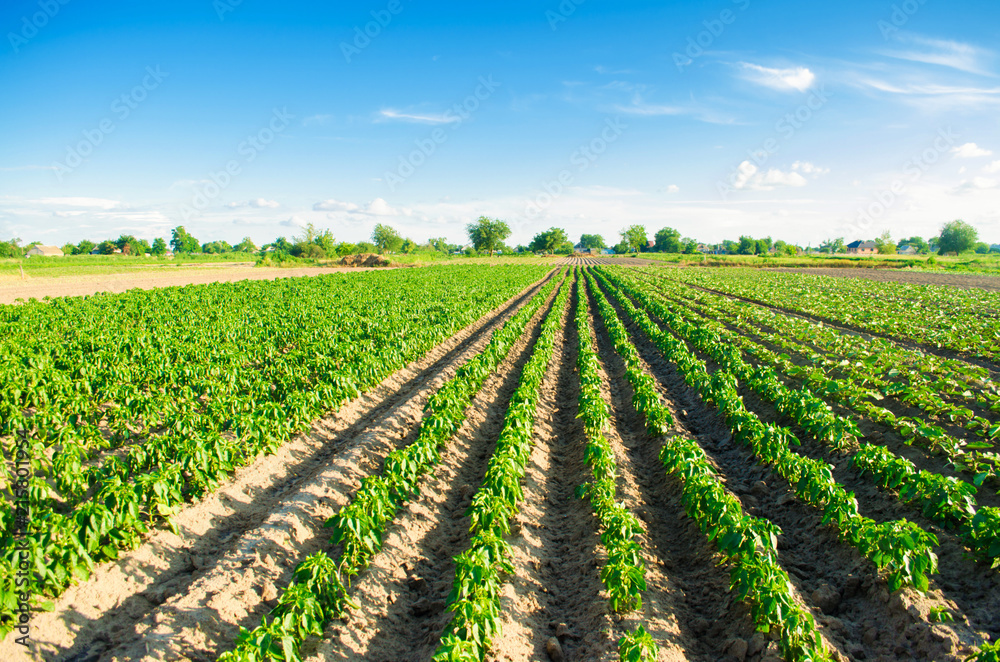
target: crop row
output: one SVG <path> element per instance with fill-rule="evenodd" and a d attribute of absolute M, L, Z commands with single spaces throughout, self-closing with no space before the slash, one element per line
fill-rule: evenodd
<path fill-rule="evenodd" d="M 673 363 L 677 364 L 686 382 L 700 392 L 704 399 L 715 404 L 723 414 L 736 439 L 750 447 L 759 460 L 771 466 L 790 484 L 797 496 L 823 512 L 823 523 L 834 523 L 842 538 L 856 548 L 880 569 L 888 572 L 888 582 L 893 591 L 906 584 L 926 592 L 928 585 L 928 575 L 937 571 L 937 557 L 932 548 L 938 543 L 935 536 L 905 519 L 878 523 L 860 514 L 856 498 L 833 479 L 831 465 L 793 453 L 790 447 L 801 443 L 788 428 L 764 424 L 757 415 L 746 408 L 738 392 L 738 380 L 732 373 L 721 367 L 709 374 L 704 362 L 697 358 L 683 342 L 653 323 L 645 312 L 636 308 L 626 295 L 600 274 L 604 284 L 635 323 Z"/>
<path fill-rule="evenodd" d="M 579 372 L 580 390 L 578 401 L 579 417 L 582 421 L 587 441 L 585 461 L 591 468 L 593 481 L 580 486 L 578 495 L 587 497 L 600 523 L 601 540 L 608 556 L 600 574 L 608 593 L 611 611 L 625 611 L 642 608 L 641 592 L 646 589 L 645 570 L 640 544 L 636 539 L 643 531 L 641 523 L 624 503 L 616 500 L 617 464 L 614 451 L 605 435 L 609 422 L 609 408 L 601 393 L 600 362 L 591 336 L 590 321 L 585 293 L 581 286 L 578 293 L 575 320 L 578 336 L 577 368 Z M 634 632 L 624 634 L 619 643 L 620 657 L 623 662 L 657 660 L 658 648 L 641 624 Z M 635 364 L 627 364 L 626 369 L 630 383 L 644 385 Z"/>
<path fill-rule="evenodd" d="M 0 632 L 8 627 L 15 598 L 13 569 L 26 562 L 34 568 L 33 593 L 56 596 L 76 578 L 87 578 L 95 564 L 136 546 L 151 524 L 167 520 L 184 501 L 208 492 L 233 470 L 274 449 L 325 411 L 333 410 L 511 296 L 540 275 L 537 270 L 501 270 L 493 281 L 470 286 L 475 271 L 461 269 L 399 275 L 343 276 L 179 288 L 31 304 L 4 311 L 7 327 L 32 324 L 38 332 L 28 340 L 23 328 L 0 344 L 0 382 L 20 386 L 0 393 L 5 454 L 11 456 L 14 439 L 25 438 L 31 447 L 29 477 L 15 486 L 28 489 L 31 517 L 17 521 L 9 498 L 0 514 Z M 16 535 L 24 534 L 26 545 L 14 547 Z M 4 489 L 15 488 L 8 474 Z"/>
<path fill-rule="evenodd" d="M 829 654 L 817 630 L 813 617 L 796 602 L 790 579 L 778 562 L 777 539 L 781 532 L 777 526 L 766 520 L 746 515 L 737 499 L 727 492 L 704 452 L 698 444 L 660 427 L 661 421 L 672 419 L 658 397 L 654 399 L 643 399 L 637 404 L 653 434 L 664 439 L 660 457 L 668 474 L 676 476 L 682 483 L 685 511 L 715 545 L 718 551 L 731 563 L 731 586 L 739 600 L 749 603 L 756 627 L 764 633 L 775 627 L 780 635 L 780 645 L 786 658 L 807 661 L 831 660 Z M 636 369 L 648 379 L 653 379 L 639 364 L 637 351 L 629 339 L 627 331 L 589 272 L 587 281 L 601 318 L 616 349 L 622 357 L 636 357 Z"/>
<path fill-rule="evenodd" d="M 278 604 L 260 626 L 251 631 L 242 629 L 234 650 L 225 653 L 220 659 L 226 662 L 256 662 L 262 660 L 299 660 L 298 647 L 310 635 L 320 636 L 329 620 L 342 616 L 353 604 L 349 596 L 350 581 L 366 568 L 380 549 L 386 529 L 393 520 L 399 507 L 416 492 L 420 480 L 440 462 L 441 451 L 463 424 L 467 409 L 487 378 L 505 359 L 524 332 L 526 325 L 560 282 L 554 278 L 494 334 L 484 350 L 460 367 L 454 376 L 429 398 L 416 440 L 406 447 L 393 451 L 386 457 L 380 474 L 366 478 L 351 501 L 326 522 L 334 531 L 330 542 L 341 550 L 337 559 L 321 552 L 305 559 L 294 571 L 292 582 L 282 594 Z"/>
<path fill-rule="evenodd" d="M 714 295 L 710 306 L 688 288 L 684 298 L 677 296 L 680 288 L 668 286 L 664 278 L 653 284 L 681 305 L 702 307 L 702 317 L 721 319 L 748 335 L 758 336 L 770 343 L 804 358 L 812 365 L 797 365 L 789 357 L 771 352 L 747 337 L 740 336 L 736 339 L 747 351 L 782 368 L 790 376 L 803 379 L 825 394 L 842 401 L 873 419 L 890 425 L 906 437 L 912 437 L 935 451 L 945 452 L 956 467 L 972 474 L 977 485 L 996 473 L 1000 460 L 990 441 L 1000 435 L 1000 423 L 976 414 L 967 404 L 987 406 L 994 412 L 1000 411 L 1000 399 L 992 382 L 962 376 L 959 370 L 973 367 L 954 360 L 943 360 L 900 348 L 891 342 L 880 339 L 865 340 L 789 316 L 782 316 L 780 329 L 774 328 L 773 314 Z M 954 424 L 961 424 L 985 440 L 972 442 L 952 436 L 943 427 L 925 419 L 896 414 L 875 403 L 887 397 L 920 408 L 927 414 Z M 835 354 L 814 352 L 802 344 L 806 341 L 841 350 Z M 834 379 L 833 372 L 845 373 L 846 377 Z M 756 325 L 750 325 L 745 317 L 754 320 Z M 945 401 L 943 395 L 960 403 Z M 799 341 L 788 339 L 789 334 Z"/>
<path fill-rule="evenodd" d="M 821 317 L 874 332 L 995 360 L 1000 359 L 1000 297 L 995 293 L 969 291 L 940 286 L 915 286 L 898 283 L 752 270 L 733 269 L 712 271 L 687 269 L 682 278 L 700 286 L 795 311 Z"/>
<path fill-rule="evenodd" d="M 778 412 L 789 417 L 816 439 L 843 450 L 860 449 L 850 455 L 852 464 L 862 472 L 871 475 L 880 487 L 898 489 L 901 500 L 919 505 L 924 515 L 950 527 L 958 525 L 960 538 L 976 554 L 1000 567 L 1000 530 L 994 527 L 1000 520 L 1000 509 L 990 507 L 978 508 L 975 499 L 976 487 L 955 478 L 917 469 L 910 461 L 895 455 L 888 449 L 857 440 L 860 434 L 852 421 L 835 415 L 826 403 L 807 388 L 793 390 L 780 381 L 771 369 L 763 366 L 753 369 L 740 355 L 738 347 L 742 339 L 712 320 L 701 318 L 693 322 L 658 296 L 629 285 L 627 279 L 620 277 L 615 281 L 682 337 L 709 356 L 766 400 L 774 404 Z M 775 354 L 759 347 L 754 356 L 776 359 Z"/>
<path fill-rule="evenodd" d="M 448 598 L 448 610 L 454 614 L 442 637 L 433 659 L 437 662 L 482 662 L 494 638 L 500 634 L 501 594 L 505 575 L 514 574 L 509 545 L 505 540 L 523 497 L 522 481 L 533 444 L 535 420 L 541 385 L 553 356 L 556 337 L 562 328 L 565 309 L 572 286 L 568 278 L 563 284 L 542 326 L 540 335 L 521 373 L 518 386 L 509 402 L 504 424 L 483 480 L 469 507 L 471 543 L 468 549 L 455 558 L 455 574 L 452 590 Z"/>
<path fill-rule="evenodd" d="M 620 276 L 615 281 L 662 320 L 680 336 L 711 357 L 765 400 L 774 403 L 778 412 L 789 417 L 816 439 L 843 450 L 857 447 L 860 434 L 852 421 L 835 415 L 826 403 L 807 388 L 793 390 L 780 381 L 770 368 L 763 366 L 754 369 L 742 358 L 738 345 L 740 338 L 712 320 L 699 319 L 700 324 L 693 324 L 655 295 L 651 295 Z M 977 490 L 974 486 L 954 478 L 915 469 L 910 462 L 893 454 L 885 448 L 871 449 L 867 442 L 861 442 L 860 459 L 852 455 L 852 461 L 861 471 L 870 473 L 881 487 L 900 488 L 903 478 L 907 479 L 900 493 L 902 500 L 919 503 L 925 515 L 947 526 L 962 525 L 960 533 L 965 543 L 978 554 L 995 561 L 996 550 L 1000 547 L 1000 532 L 990 533 L 990 525 L 1000 519 L 1000 510 L 985 507 L 978 514 L 974 496 Z"/>

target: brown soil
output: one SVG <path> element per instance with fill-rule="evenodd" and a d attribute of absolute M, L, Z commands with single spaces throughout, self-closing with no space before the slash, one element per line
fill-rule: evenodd
<path fill-rule="evenodd" d="M 379 255 L 369 253 L 367 254 L 349 255 L 344 257 L 340 260 L 339 264 L 343 266 L 354 267 L 385 267 L 390 265 L 390 260 Z"/>
<path fill-rule="evenodd" d="M 704 403 L 638 328 L 626 322 L 642 358 L 665 390 L 665 395 L 684 405 L 680 419 L 700 433 L 699 440 L 749 514 L 767 518 L 781 527 L 783 534 L 779 542 L 780 559 L 804 603 L 812 609 L 822 634 L 846 659 L 913 660 L 961 660 L 981 638 L 979 633 L 994 628 L 994 606 L 1000 593 L 996 573 L 965 560 L 951 536 L 945 536 L 939 551 L 943 571 L 932 578 L 931 589 L 925 596 L 907 588 L 891 594 L 871 563 L 845 542 L 840 541 L 833 527 L 821 524 L 821 512 L 800 501 L 781 477 L 756 462 L 749 449 L 734 442 L 717 410 Z M 808 445 L 805 454 L 834 463 L 836 480 L 858 495 L 862 513 L 880 522 L 905 516 L 933 531 L 942 531 L 853 473 L 841 458 Z M 838 594 L 840 605 L 827 614 L 814 603 L 814 592 L 825 584 Z M 766 423 L 778 418 L 772 407 L 743 390 L 747 407 L 757 412 Z M 956 623 L 933 624 L 929 617 L 931 608 L 943 608 L 956 615 Z M 802 430 L 795 430 L 804 442 L 809 438 Z M 708 361 L 710 371 L 716 367 Z"/>
<path fill-rule="evenodd" d="M 273 280 L 279 278 L 310 276 L 348 271 L 360 271 L 368 268 L 329 267 L 257 268 L 242 264 L 237 266 L 203 267 L 161 267 L 157 269 L 136 269 L 127 273 L 49 277 L 30 277 L 25 280 L 3 279 L 0 283 L 0 304 L 13 304 L 18 299 L 91 295 L 100 292 L 120 293 L 132 289 L 150 289 L 162 287 L 246 280 Z"/>
<path fill-rule="evenodd" d="M 1000 292 L 1000 276 L 993 276 L 976 274 L 921 272 L 905 270 L 861 268 L 848 269 L 832 268 L 774 268 L 767 270 L 788 273 L 798 273 L 873 280 L 883 282 L 899 282 L 918 285 L 936 285 L 956 287 L 962 289 L 972 289 L 976 288 Z"/>
<path fill-rule="evenodd" d="M 627 266 L 647 266 L 659 264 L 655 260 L 627 257 L 621 257 L 576 256 L 564 258 L 556 262 L 557 265 L 584 266 L 610 265 Z"/>
<path fill-rule="evenodd" d="M 258 459 L 201 502 L 187 507 L 175 517 L 181 535 L 157 530 L 144 545 L 114 563 L 99 567 L 90 580 L 69 589 L 56 602 L 55 612 L 36 614 L 31 623 L 32 654 L 28 657 L 10 636 L 0 643 L 0 659 L 88 660 L 175 659 L 182 653 L 190 659 L 214 659 L 214 652 L 231 647 L 240 626 L 252 628 L 273 605 L 276 590 L 287 585 L 296 562 L 323 547 L 328 534 L 321 526 L 347 500 L 365 476 L 379 469 L 382 457 L 414 435 L 426 399 L 463 363 L 483 349 L 493 331 L 538 289 L 538 283 L 428 353 L 425 357 L 384 380 L 376 389 L 342 408 L 336 415 L 317 422 L 310 433 L 293 439 L 275 454 Z"/>

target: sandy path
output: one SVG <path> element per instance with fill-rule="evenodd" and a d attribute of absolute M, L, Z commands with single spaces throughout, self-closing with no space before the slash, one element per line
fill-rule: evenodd
<path fill-rule="evenodd" d="M 517 386 L 521 369 L 529 358 L 543 319 L 554 297 L 554 291 L 547 302 L 529 322 L 524 334 L 495 373 L 488 378 L 468 409 L 465 423 L 442 453 L 442 460 L 420 489 L 420 497 L 403 506 L 387 532 L 381 551 L 357 581 L 351 595 L 362 607 L 351 612 L 346 622 L 336 622 L 327 628 L 327 637 L 314 652 L 305 650 L 310 662 L 329 660 L 388 662 L 423 661 L 430 659 L 451 616 L 445 609 L 454 575 L 453 557 L 467 549 L 469 520 L 464 514 L 484 474 L 503 425 L 508 402 Z"/>
<path fill-rule="evenodd" d="M 150 652 L 151 656 L 175 658 L 179 646 L 193 659 L 215 659 L 209 651 L 231 645 L 240 625 L 252 627 L 268 609 L 276 587 L 286 585 L 292 569 L 301 557 L 319 548 L 328 536 L 321 525 L 357 486 L 360 478 L 378 468 L 381 457 L 405 440 L 408 428 L 414 430 L 426 398 L 462 363 L 486 346 L 490 332 L 506 319 L 538 289 L 538 283 L 429 352 L 426 356 L 383 381 L 377 388 L 341 409 L 336 415 L 318 421 L 309 434 L 296 437 L 273 455 L 262 457 L 200 503 L 189 506 L 176 517 L 181 535 L 159 530 L 138 550 L 124 555 L 118 562 L 100 567 L 91 580 L 68 590 L 57 602 L 55 612 L 37 615 L 32 624 L 35 658 L 72 660 L 135 659 Z M 0 659 L 21 659 L 22 651 L 10 637 L 0 644 Z"/>
<path fill-rule="evenodd" d="M 30 277 L 25 281 L 6 279 L 0 280 L 0 304 L 13 304 L 19 299 L 92 295 L 99 292 L 120 293 L 132 289 L 151 289 L 163 287 L 247 280 L 272 280 L 280 278 L 311 276 L 348 271 L 366 271 L 373 268 L 325 267 L 274 268 L 257 268 L 250 266 L 230 266 L 206 268 L 200 267 L 164 267 L 157 271 L 137 269 L 128 273 L 51 277 Z"/>

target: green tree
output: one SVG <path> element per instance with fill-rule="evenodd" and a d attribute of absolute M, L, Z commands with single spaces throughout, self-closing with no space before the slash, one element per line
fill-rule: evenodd
<path fill-rule="evenodd" d="M 679 253 L 683 250 L 682 245 L 680 232 L 673 228 L 665 227 L 655 233 L 654 242 L 654 250 L 665 253 Z"/>
<path fill-rule="evenodd" d="M 821 243 L 819 248 L 821 252 L 829 253 L 830 254 L 846 252 L 846 245 L 842 236 L 834 239 L 828 239 Z"/>
<path fill-rule="evenodd" d="M 200 247 L 200 242 L 188 233 L 183 226 L 178 226 L 172 230 L 172 236 L 170 244 L 174 253 L 194 253 L 199 251 Z"/>
<path fill-rule="evenodd" d="M 383 224 L 377 224 L 374 229 L 372 235 L 372 241 L 378 248 L 380 253 L 396 252 L 400 250 L 404 242 L 397 230 L 390 226 Z"/>
<path fill-rule="evenodd" d="M 118 248 L 114 241 L 106 240 L 102 242 L 97 246 L 100 255 L 113 255 Z"/>
<path fill-rule="evenodd" d="M 510 235 L 511 231 L 507 223 L 498 219 L 492 219 L 482 215 L 474 222 L 467 225 L 467 233 L 476 251 L 487 251 L 491 257 L 495 252 Z"/>
<path fill-rule="evenodd" d="M 279 237 L 272 243 L 264 246 L 262 249 L 273 248 L 275 252 L 290 253 L 294 245 L 283 236 Z"/>
<path fill-rule="evenodd" d="M 406 254 L 411 254 L 417 251 L 419 247 L 417 243 L 411 239 L 409 237 L 403 241 L 400 251 Z"/>
<path fill-rule="evenodd" d="M 370 253 L 374 253 L 377 251 L 377 247 L 370 242 L 366 241 L 360 241 L 355 246 L 355 254 Z"/>
<path fill-rule="evenodd" d="M 922 238 L 918 236 L 914 236 L 909 238 L 900 240 L 897 244 L 897 252 L 907 246 L 911 246 L 919 253 L 924 253 L 928 252 L 928 243 Z"/>
<path fill-rule="evenodd" d="M 984 242 L 977 242 L 974 249 L 977 254 L 986 254 L 990 252 L 990 245 Z"/>
<path fill-rule="evenodd" d="M 879 254 L 897 254 L 897 248 L 891 237 L 890 231 L 886 230 L 877 238 L 875 240 L 876 247 Z"/>
<path fill-rule="evenodd" d="M 251 253 L 259 252 L 257 247 L 250 237 L 244 237 L 240 243 L 233 247 L 234 252 Z"/>
<path fill-rule="evenodd" d="M 123 255 L 143 255 L 151 251 L 151 247 L 148 241 L 134 237 L 133 235 L 122 235 L 114 242 L 119 250 L 121 250 Z"/>
<path fill-rule="evenodd" d="M 338 243 L 335 247 L 335 253 L 341 257 L 354 254 L 357 252 L 357 245 L 353 243 L 343 241 Z"/>
<path fill-rule="evenodd" d="M 529 246 L 529 250 L 537 252 L 541 251 L 549 253 L 554 253 L 561 249 L 568 241 L 568 235 L 564 229 L 552 227 L 546 231 L 536 234 Z M 570 245 L 570 252 L 572 252 L 572 245 Z"/>
<path fill-rule="evenodd" d="M 15 238 L 8 241 L 0 241 L 0 258 L 19 257 L 23 255 L 23 250 L 20 246 L 20 239 Z"/>
<path fill-rule="evenodd" d="M 160 256 L 164 255 L 167 251 L 167 244 L 164 238 L 157 237 L 152 243 L 150 253 L 154 256 Z"/>
<path fill-rule="evenodd" d="M 726 239 L 722 243 L 722 247 L 723 251 L 727 254 L 737 254 L 739 247 L 739 243 L 735 241 Z"/>
<path fill-rule="evenodd" d="M 739 238 L 739 244 L 736 252 L 740 255 L 753 255 L 757 253 L 758 246 L 756 240 L 749 236 L 744 235 Z"/>
<path fill-rule="evenodd" d="M 90 253 L 96 247 L 95 243 L 89 240 L 84 239 L 78 243 L 74 249 L 73 254 L 76 255 L 85 255 Z"/>
<path fill-rule="evenodd" d="M 586 249 L 602 249 L 606 248 L 606 245 L 602 235 L 592 234 L 582 234 L 579 242 L 582 247 Z"/>
<path fill-rule="evenodd" d="M 945 224 L 942 228 L 940 237 L 939 252 L 942 255 L 953 252 L 957 254 L 968 252 L 974 249 L 978 238 L 978 231 L 970 225 L 960 220 L 956 220 Z"/>
<path fill-rule="evenodd" d="M 641 225 L 632 225 L 620 231 L 620 236 L 622 237 L 623 243 L 627 244 L 631 252 L 637 252 L 644 249 L 647 245 L 648 241 L 645 227 Z"/>
<path fill-rule="evenodd" d="M 626 254 L 632 252 L 632 249 L 629 243 L 623 239 L 623 240 L 616 245 L 613 250 L 617 254 Z"/>
<path fill-rule="evenodd" d="M 202 244 L 201 251 L 206 254 L 221 254 L 228 253 L 233 251 L 233 247 L 223 240 L 218 240 Z"/>
<path fill-rule="evenodd" d="M 73 243 L 68 243 L 60 247 L 64 255 L 71 255 L 76 254 L 76 247 Z"/>

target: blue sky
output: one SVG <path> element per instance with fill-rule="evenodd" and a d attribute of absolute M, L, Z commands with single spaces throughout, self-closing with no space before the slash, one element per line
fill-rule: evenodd
<path fill-rule="evenodd" d="M 930 236 L 955 217 L 974 224 L 986 241 L 1000 242 L 1000 8 L 995 1 L 946 2 L 939 0 L 808 2 L 741 0 L 612 3 L 605 0 L 481 3 L 382 0 L 348 3 L 197 0 L 151 3 L 86 0 L 6 0 L 0 7 L 0 90 L 0 237 L 57 244 L 129 233 L 153 239 L 181 224 L 202 241 L 293 237 L 307 223 L 330 228 L 338 240 L 361 241 L 380 221 L 419 241 L 439 236 L 464 243 L 464 225 L 482 214 L 504 218 L 514 230 L 510 243 L 527 243 L 535 232 L 552 225 L 613 240 L 624 226 L 641 222 L 651 233 L 667 224 L 698 240 L 714 242 L 748 233 L 815 245 L 827 237 Z"/>

